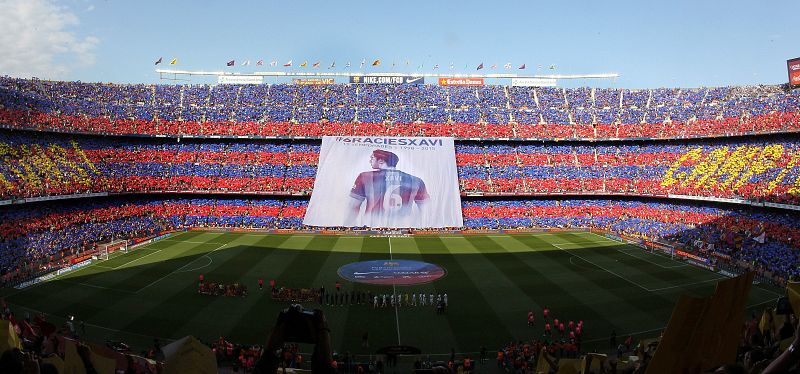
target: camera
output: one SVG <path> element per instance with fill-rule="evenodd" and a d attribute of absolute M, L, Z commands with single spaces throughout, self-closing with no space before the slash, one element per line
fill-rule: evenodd
<path fill-rule="evenodd" d="M 318 310 L 307 310 L 298 304 L 294 304 L 280 312 L 278 319 L 278 324 L 283 323 L 285 326 L 285 335 L 284 339 L 286 342 L 309 343 L 313 344 L 316 343 L 316 330 L 314 318 Z"/>

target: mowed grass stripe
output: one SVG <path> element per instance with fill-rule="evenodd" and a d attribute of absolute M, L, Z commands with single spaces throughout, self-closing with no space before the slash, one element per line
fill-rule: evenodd
<path fill-rule="evenodd" d="M 308 235 L 287 235 L 288 237 L 278 248 L 287 249 L 302 250 L 307 248 L 307 246 L 317 237 Z"/>
<path fill-rule="evenodd" d="M 337 321 L 337 331 L 332 331 L 333 345 L 339 352 L 346 351 L 356 354 L 372 354 L 380 347 L 397 344 L 396 329 L 396 319 L 394 309 L 390 308 L 383 308 L 373 309 L 373 300 L 365 300 L 364 304 L 341 307 L 337 306 L 322 306 L 326 314 L 333 316 Z M 348 263 L 358 261 L 389 260 L 389 238 L 365 238 L 364 246 L 369 247 L 371 251 L 361 251 L 356 258 L 344 258 L 337 264 L 337 268 Z M 341 280 L 344 291 L 348 292 L 351 290 L 369 292 L 376 294 L 389 294 L 392 290 L 391 285 L 374 285 L 357 283 Z M 361 347 L 361 339 L 364 333 L 368 333 L 370 347 Z M 332 284 L 325 281 L 326 290 L 334 292 Z M 392 238 L 393 249 L 397 238 Z"/>
<path fill-rule="evenodd" d="M 553 316 L 562 319 L 583 319 L 588 326 L 586 340 L 601 336 L 609 336 L 612 329 L 616 328 L 618 334 L 658 327 L 662 327 L 672 308 L 674 302 L 631 286 L 630 283 L 589 264 L 573 261 L 574 257 L 566 251 L 541 251 L 534 255 L 514 253 L 516 258 L 500 266 L 518 274 L 513 277 L 531 296 L 541 300 L 540 304 L 550 306 Z M 543 240 L 538 237 L 530 236 L 516 239 L 533 247 L 539 247 Z M 526 268 L 519 268 L 516 262 L 524 263 Z"/>
<path fill-rule="evenodd" d="M 440 237 L 440 239 L 444 245 L 447 253 L 454 254 L 480 254 L 479 250 L 472 245 L 471 245 L 469 240 L 465 237 Z"/>
<path fill-rule="evenodd" d="M 544 242 L 538 247 L 532 248 L 516 239 L 515 238 L 531 234 L 516 234 L 512 235 L 488 235 L 484 237 L 497 244 L 496 246 L 504 250 L 497 253 L 510 253 L 521 252 L 525 253 L 530 252 L 547 251 L 558 250 L 549 244 Z"/>
<path fill-rule="evenodd" d="M 493 309 L 493 313 L 505 322 L 507 330 L 513 332 L 515 340 L 530 338 L 530 330 L 527 326 L 527 310 L 541 310 L 541 306 L 537 303 L 535 298 L 524 290 L 523 286 L 512 277 L 512 273 L 507 272 L 505 267 L 499 267 L 497 261 L 501 258 L 511 258 L 501 245 L 492 238 L 485 236 L 468 237 L 468 242 L 480 252 L 483 258 L 456 257 L 475 283 L 480 285 L 477 290 Z"/>
<path fill-rule="evenodd" d="M 309 283 L 317 273 L 321 270 L 323 265 L 331 254 L 331 250 L 338 239 L 336 236 L 321 236 L 312 237 L 307 241 L 302 249 L 297 251 L 297 255 L 287 266 L 287 271 L 282 273 L 278 281 L 279 285 L 296 288 L 311 286 Z M 278 246 L 284 248 L 288 242 L 299 243 L 294 236 L 287 240 L 284 245 Z"/>
<path fill-rule="evenodd" d="M 394 325 L 389 318 L 378 318 L 378 321 L 373 321 L 365 314 L 366 308 L 371 308 L 371 302 L 357 305 L 350 298 L 355 298 L 355 291 L 360 291 L 366 289 L 362 285 L 342 279 L 338 274 L 338 269 L 348 263 L 363 261 L 367 258 L 372 259 L 379 259 L 388 258 L 388 246 L 385 254 L 378 252 L 366 252 L 362 250 L 366 247 L 378 247 L 386 244 L 385 238 L 378 238 L 362 237 L 360 241 L 352 237 L 341 237 L 334 248 L 345 246 L 349 247 L 347 251 L 333 253 L 313 280 L 314 288 L 324 286 L 327 293 L 333 296 L 338 294 L 347 296 L 346 301 L 337 305 L 316 305 L 325 312 L 331 329 L 332 345 L 336 347 L 347 347 L 351 351 L 360 345 L 361 334 L 369 329 L 371 324 L 378 322 L 387 329 L 391 329 Z M 335 285 L 338 281 L 342 286 L 341 291 L 336 292 Z"/>
<path fill-rule="evenodd" d="M 364 237 L 350 236 L 338 236 L 337 240 L 331 250 L 334 252 L 356 253 L 361 254 L 363 245 L 365 239 Z"/>
<path fill-rule="evenodd" d="M 434 306 L 429 303 L 423 307 L 418 298 L 416 307 L 403 307 L 397 310 L 402 344 L 418 347 L 424 351 L 435 352 L 441 352 L 455 345 L 456 337 L 446 316 L 436 315 Z M 392 258 L 428 262 L 433 263 L 440 266 L 446 270 L 452 267 L 444 260 L 432 259 L 427 256 L 437 256 L 441 259 L 447 259 L 447 249 L 439 238 L 432 236 L 425 237 L 391 238 L 393 250 L 397 245 L 408 248 L 409 252 L 397 254 Z M 429 283 L 396 287 L 398 293 L 405 295 L 413 293 L 418 295 L 423 292 L 428 298 L 432 295 L 448 293 L 449 299 L 453 299 L 455 291 L 448 281 L 449 277 L 445 276 L 445 278 Z M 391 334 L 387 331 L 385 341 L 391 344 L 397 344 L 396 332 Z M 391 292 L 391 286 L 382 286 L 386 291 Z M 390 310 L 387 314 L 394 318 L 394 311 Z M 414 248 L 418 249 L 416 254 L 410 252 Z"/>
<path fill-rule="evenodd" d="M 420 254 L 420 250 L 415 239 L 412 237 L 398 237 L 394 238 L 391 238 L 392 247 L 392 251 L 395 257 L 404 258 L 410 255 L 412 256 Z"/>
<path fill-rule="evenodd" d="M 444 315 L 457 344 L 456 349 L 460 351 L 474 351 L 484 344 L 489 336 L 491 340 L 504 341 L 514 336 L 495 312 L 490 303 L 497 300 L 486 300 L 482 292 L 483 286 L 479 287 L 473 277 L 477 278 L 479 283 L 483 282 L 479 274 L 471 274 L 479 269 L 467 261 L 478 261 L 482 263 L 482 256 L 455 256 L 451 254 L 426 254 L 422 251 L 425 261 L 443 266 L 447 271 L 447 277 L 433 284 L 437 293 L 448 293 L 450 305 L 448 313 Z M 449 246 L 439 238 L 431 238 L 422 242 L 426 246 L 434 247 L 440 251 L 450 251 Z M 419 336 L 424 336 L 425 331 L 418 331 Z M 442 351 L 445 345 L 438 347 L 437 351 Z M 439 330 L 428 330 L 428 334 L 432 331 Z"/>
<path fill-rule="evenodd" d="M 330 247 L 333 248 L 344 245 L 349 247 L 346 252 L 331 252 L 325 257 L 325 261 L 321 263 L 318 271 L 307 273 L 308 279 L 304 285 L 309 288 L 317 288 L 324 286 L 327 292 L 336 293 L 335 284 L 338 280 L 342 285 L 341 294 L 347 294 L 348 298 L 348 302 L 344 306 L 340 305 L 324 309 L 331 331 L 335 331 L 338 333 L 332 335 L 332 344 L 335 346 L 341 346 L 341 341 L 349 331 L 345 327 L 347 323 L 347 316 L 352 310 L 359 306 L 349 306 L 349 298 L 355 287 L 352 283 L 341 279 L 338 275 L 337 271 L 342 265 L 353 262 L 357 262 L 361 258 L 363 246 L 372 241 L 386 238 L 365 238 L 359 242 L 355 240 L 334 237 L 336 239 Z M 316 303 L 312 302 L 308 307 L 321 307 Z M 358 243 L 357 247 L 354 243 Z"/>
<path fill-rule="evenodd" d="M 248 301 L 249 308 L 245 309 L 238 317 L 238 323 L 232 326 L 227 330 L 230 336 L 242 337 L 243 341 L 262 344 L 266 339 L 266 335 L 275 324 L 279 311 L 288 305 L 272 300 L 269 281 L 275 279 L 279 287 L 299 287 L 303 285 L 288 284 L 283 281 L 288 278 L 287 272 L 294 272 L 298 270 L 290 266 L 298 257 L 301 251 L 293 250 L 288 250 L 281 248 L 286 241 L 291 239 L 291 235 L 273 235 L 258 243 L 263 254 L 258 263 L 244 278 L 248 283 L 249 292 Z M 263 277 L 265 284 L 263 291 L 258 291 L 257 282 L 258 277 Z M 254 302 L 250 303 L 251 297 Z"/>

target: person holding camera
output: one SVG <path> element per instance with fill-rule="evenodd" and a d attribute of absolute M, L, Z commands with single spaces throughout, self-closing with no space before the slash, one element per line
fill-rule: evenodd
<path fill-rule="evenodd" d="M 306 310 L 300 305 L 295 304 L 287 308 L 280 313 L 262 354 L 254 368 L 253 374 L 274 374 L 280 365 L 284 343 L 292 342 L 299 343 L 310 343 L 315 345 L 311 360 L 313 373 L 336 373 L 335 365 L 332 355 L 330 331 L 327 321 L 322 311 L 318 309 Z"/>

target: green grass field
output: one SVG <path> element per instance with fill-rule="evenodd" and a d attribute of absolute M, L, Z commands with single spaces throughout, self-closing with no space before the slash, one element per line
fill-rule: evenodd
<path fill-rule="evenodd" d="M 448 293 L 450 306 L 446 314 L 437 316 L 433 307 L 410 307 L 374 309 L 369 305 L 333 306 L 307 305 L 323 309 L 329 321 L 336 351 L 369 354 L 379 347 L 399 344 L 415 346 L 427 353 L 475 352 L 485 345 L 491 352 L 510 340 L 531 339 L 543 335 L 541 310 L 548 305 L 554 318 L 585 321 L 584 349 L 606 350 L 612 329 L 621 337 L 632 333 L 638 338 L 657 336 L 666 324 L 679 294 L 710 295 L 721 275 L 586 232 L 540 234 L 391 237 L 247 234 L 192 231 L 181 233 L 21 291 L 6 292 L 6 298 L 19 316 L 26 311 L 45 312 L 57 323 L 69 314 L 86 322 L 88 338 L 101 342 L 107 339 L 122 340 L 138 348 L 150 347 L 154 336 L 168 341 L 190 334 L 210 342 L 221 335 L 240 343 L 263 343 L 280 310 L 288 305 L 272 300 L 267 290 L 258 292 L 257 279 L 276 279 L 280 286 L 334 288 L 338 267 L 352 262 L 385 259 L 418 260 L 436 264 L 447 270 L 446 276 L 429 284 L 396 287 L 397 292 Z M 228 283 L 238 282 L 248 285 L 250 294 L 245 298 L 200 295 L 196 291 L 197 278 L 202 272 L 208 281 Z M 754 285 L 750 299 L 750 309 L 758 310 L 774 302 L 780 290 Z M 376 293 L 392 293 L 392 286 L 366 285 L 342 281 L 344 290 L 370 290 Z M 536 325 L 528 328 L 525 317 L 529 309 L 536 311 Z M 361 348 L 362 333 L 369 331 L 370 348 Z"/>

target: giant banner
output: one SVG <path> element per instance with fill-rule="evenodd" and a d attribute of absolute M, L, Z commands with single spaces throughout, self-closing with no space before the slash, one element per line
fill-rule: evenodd
<path fill-rule="evenodd" d="M 457 173 L 453 138 L 429 137 L 359 137 L 325 136 L 323 140 L 314 188 L 303 223 L 309 226 L 330 226 L 388 228 L 462 227 L 463 223 Z"/>

